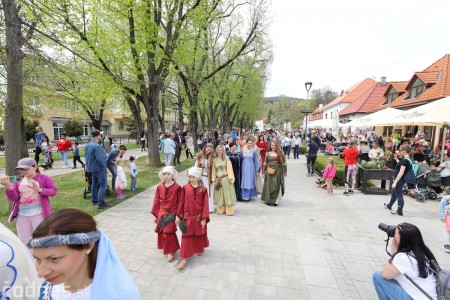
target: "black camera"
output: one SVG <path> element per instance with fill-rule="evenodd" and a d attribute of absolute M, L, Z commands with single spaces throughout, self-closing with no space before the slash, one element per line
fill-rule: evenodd
<path fill-rule="evenodd" d="M 395 229 L 396 227 L 392 225 L 387 225 L 383 223 L 380 223 L 378 226 L 379 229 L 385 232 L 389 236 L 387 237 L 393 238 L 395 234 Z"/>

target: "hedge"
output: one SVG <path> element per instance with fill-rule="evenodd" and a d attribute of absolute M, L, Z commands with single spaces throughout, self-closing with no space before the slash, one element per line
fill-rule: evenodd
<path fill-rule="evenodd" d="M 345 180 L 344 171 L 345 167 L 344 164 L 344 160 L 336 156 L 331 156 L 319 155 L 317 158 L 315 168 L 319 175 L 320 176 L 322 175 L 321 171 L 325 169 L 325 168 L 328 163 L 328 158 L 333 157 L 337 171 L 336 169 L 336 175 L 333 181 L 333 185 L 336 186 L 344 186 Z"/>

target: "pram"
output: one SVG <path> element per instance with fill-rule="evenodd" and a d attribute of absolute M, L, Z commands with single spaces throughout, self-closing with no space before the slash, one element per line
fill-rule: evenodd
<path fill-rule="evenodd" d="M 417 201 L 422 202 L 427 198 L 432 200 L 437 199 L 437 193 L 432 188 L 440 186 L 440 176 L 438 171 L 434 171 L 428 164 L 424 163 L 419 166 L 417 177 L 416 175 L 416 185 L 414 191 L 410 190 L 406 184 L 403 189 L 403 194 L 410 194 L 414 196 Z"/>
<path fill-rule="evenodd" d="M 92 174 L 91 173 L 86 171 L 86 168 L 85 171 L 85 179 L 87 183 L 87 187 L 84 187 L 83 196 L 84 199 L 87 199 L 87 195 L 91 193 L 92 178 Z M 108 184 L 105 195 L 110 197 L 111 193 L 109 186 Z"/>
<path fill-rule="evenodd" d="M 52 165 L 54 161 L 52 157 L 52 147 L 50 146 L 48 146 L 47 149 L 44 150 L 44 164 L 41 164 L 41 167 L 45 170 L 52 169 Z"/>

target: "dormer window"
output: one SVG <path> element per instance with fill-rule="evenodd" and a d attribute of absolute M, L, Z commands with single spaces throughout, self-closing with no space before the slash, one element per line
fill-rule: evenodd
<path fill-rule="evenodd" d="M 385 103 L 382 104 L 384 105 L 389 104 L 393 102 L 398 96 L 398 95 L 397 91 L 393 88 L 392 87 L 389 91 L 389 93 L 387 95 L 387 99 Z"/>
<path fill-rule="evenodd" d="M 417 78 L 413 85 L 411 87 L 409 91 L 409 94 L 408 99 L 411 99 L 419 97 L 424 91 L 425 89 L 425 85 L 421 80 Z"/>

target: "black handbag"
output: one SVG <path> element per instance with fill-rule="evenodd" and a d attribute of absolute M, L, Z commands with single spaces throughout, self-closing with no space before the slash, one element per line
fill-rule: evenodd
<path fill-rule="evenodd" d="M 179 225 L 178 225 L 180 229 L 180 230 L 182 233 L 186 233 L 188 231 L 188 227 L 186 223 L 186 221 L 187 220 L 183 219 L 179 222 Z"/>
<path fill-rule="evenodd" d="M 167 213 L 159 219 L 158 224 L 159 227 L 162 228 L 166 226 L 170 223 L 175 221 L 175 215 L 168 213 Z"/>

